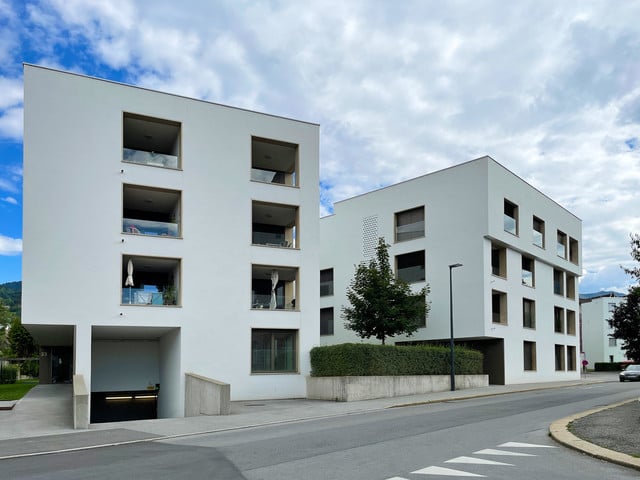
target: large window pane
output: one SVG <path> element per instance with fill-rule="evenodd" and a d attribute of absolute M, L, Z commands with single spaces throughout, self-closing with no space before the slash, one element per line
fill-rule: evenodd
<path fill-rule="evenodd" d="M 321 270 L 320 275 L 320 296 L 330 296 L 334 294 L 333 275 L 333 269 L 324 269 L 326 270 Z"/>
<path fill-rule="evenodd" d="M 297 330 L 273 330 L 253 329 L 252 334 L 251 363 L 252 373 L 271 372 L 297 372 Z"/>
<path fill-rule="evenodd" d="M 420 282 L 425 280 L 425 251 L 419 251 L 396 256 L 397 276 L 398 278 L 408 283 Z"/>
<path fill-rule="evenodd" d="M 504 202 L 504 230 L 509 233 L 516 235 L 518 234 L 518 207 L 514 204 L 505 199 Z"/>
<path fill-rule="evenodd" d="M 328 308 L 322 308 L 320 311 L 320 335 L 334 335 L 334 310 L 332 306 Z"/>

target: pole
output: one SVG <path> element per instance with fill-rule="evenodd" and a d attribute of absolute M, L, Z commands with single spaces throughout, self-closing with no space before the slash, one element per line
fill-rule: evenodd
<path fill-rule="evenodd" d="M 457 263 L 455 264 L 449 265 L 449 280 L 450 314 L 450 390 L 455 392 L 455 364 L 454 335 L 453 312 L 453 303 L 452 280 L 452 273 L 453 269 L 464 265 Z"/>

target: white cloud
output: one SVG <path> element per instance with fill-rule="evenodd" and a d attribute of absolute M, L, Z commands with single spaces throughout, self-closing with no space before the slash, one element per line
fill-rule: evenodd
<path fill-rule="evenodd" d="M 0 199 L 0 200 L 7 203 L 14 205 L 18 205 L 18 201 L 13 197 L 9 196 L 5 197 Z"/>
<path fill-rule="evenodd" d="M 640 148 L 634 150 L 625 142 L 640 137 L 639 90 L 640 65 L 636 53 L 640 48 L 640 4 L 633 2 L 557 2 L 550 0 L 511 2 L 496 0 L 476 3 L 460 0 L 445 2 L 307 1 L 302 9 L 298 2 L 192 2 L 188 4 L 158 0 L 151 7 L 141 0 L 51 0 L 29 4 L 30 40 L 40 39 L 42 62 L 80 71 L 83 67 L 57 55 L 55 50 L 80 44 L 96 65 L 126 70 L 130 83 L 321 123 L 321 178 L 326 185 L 321 212 L 326 213 L 331 203 L 375 188 L 488 154 L 582 218 L 584 227 L 583 259 L 586 270 L 604 279 L 608 267 L 628 261 L 628 232 L 640 230 L 639 216 Z M 15 136 L 21 121 L 20 98 L 14 93 L 0 94 L 0 105 L 7 104 L 0 120 L 0 132 Z"/>
<path fill-rule="evenodd" d="M 0 256 L 11 256 L 20 255 L 22 251 L 22 240 L 9 237 L 0 234 Z"/>

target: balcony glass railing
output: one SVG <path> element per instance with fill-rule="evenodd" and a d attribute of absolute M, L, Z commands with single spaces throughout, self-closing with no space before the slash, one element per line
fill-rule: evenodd
<path fill-rule="evenodd" d="M 162 222 L 136 219 L 123 218 L 122 223 L 122 232 L 127 233 L 143 235 L 177 237 L 179 236 L 179 227 L 177 223 Z"/>
<path fill-rule="evenodd" d="M 168 295 L 166 295 L 161 292 L 153 292 L 138 288 L 123 287 L 121 301 L 123 305 L 164 305 L 175 304 L 175 301 Z M 176 296 L 172 292 L 172 296 Z"/>
<path fill-rule="evenodd" d="M 126 148 L 123 148 L 123 161 L 126 162 L 159 167 L 175 169 L 179 169 L 178 157 L 173 155 L 160 153 L 150 152 Z"/>
<path fill-rule="evenodd" d="M 544 237 L 542 233 L 536 230 L 533 230 L 533 244 L 539 247 L 544 248 Z"/>
<path fill-rule="evenodd" d="M 408 283 L 420 282 L 425 280 L 425 268 L 422 266 L 412 266 L 398 269 L 398 278 Z"/>
<path fill-rule="evenodd" d="M 517 235 L 517 224 L 516 219 L 506 214 L 504 216 L 504 229 L 505 231 L 514 235 Z"/>
<path fill-rule="evenodd" d="M 278 247 L 289 248 L 295 248 L 294 242 L 286 240 L 284 234 L 279 234 L 267 232 L 254 231 L 252 235 L 252 243 L 255 245 L 261 245 Z"/>
<path fill-rule="evenodd" d="M 425 233 L 425 228 L 424 221 L 420 221 L 418 222 L 401 225 L 396 226 L 396 241 L 404 241 L 416 238 L 423 237 Z"/>
<path fill-rule="evenodd" d="M 253 294 L 253 302 L 251 308 L 256 309 L 270 309 L 271 301 L 272 297 L 268 294 Z M 277 294 L 276 301 L 275 310 L 295 310 L 295 301 L 287 299 L 283 296 Z"/>
<path fill-rule="evenodd" d="M 533 272 L 525 270 L 523 270 L 522 273 L 522 285 L 533 287 L 534 285 L 534 281 Z"/>
<path fill-rule="evenodd" d="M 289 173 L 281 171 L 269 170 L 257 168 L 251 168 L 251 180 L 259 182 L 293 186 L 296 186 L 296 177 L 295 173 Z"/>

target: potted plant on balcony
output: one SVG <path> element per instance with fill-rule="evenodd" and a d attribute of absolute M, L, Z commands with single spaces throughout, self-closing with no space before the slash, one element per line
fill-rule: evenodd
<path fill-rule="evenodd" d="M 163 305 L 177 305 L 177 291 L 174 285 L 169 285 L 164 287 L 163 292 Z"/>

